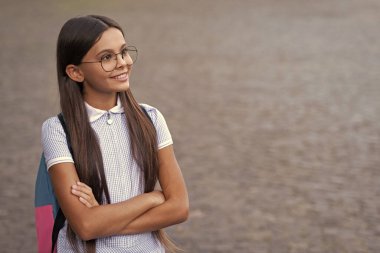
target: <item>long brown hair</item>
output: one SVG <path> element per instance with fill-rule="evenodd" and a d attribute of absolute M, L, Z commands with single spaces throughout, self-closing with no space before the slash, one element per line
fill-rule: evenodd
<path fill-rule="evenodd" d="M 67 126 L 74 155 L 75 166 L 80 180 L 91 187 L 94 195 L 99 204 L 110 203 L 110 196 L 105 175 L 101 150 L 95 133 L 90 124 L 84 102 L 83 95 L 83 86 L 69 78 L 66 72 L 66 66 L 70 64 L 79 65 L 85 55 L 101 36 L 103 32 L 112 27 L 117 29 L 124 33 L 120 26 L 113 20 L 107 17 L 95 15 L 71 18 L 65 23 L 60 32 L 57 44 L 57 69 L 61 108 Z M 146 116 L 134 98 L 130 89 L 118 93 L 125 112 L 132 150 L 133 157 L 144 174 L 144 191 L 149 192 L 153 191 L 158 179 L 158 156 L 156 132 L 155 128 Z M 165 247 L 174 252 L 177 248 L 168 238 L 162 229 L 154 233 Z M 77 236 L 68 223 L 67 237 L 75 251 L 79 252 Z M 95 252 L 95 240 L 82 241 L 85 250 L 90 253 Z"/>

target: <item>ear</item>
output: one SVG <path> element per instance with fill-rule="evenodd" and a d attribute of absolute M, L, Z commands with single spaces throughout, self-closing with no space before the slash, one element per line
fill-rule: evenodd
<path fill-rule="evenodd" d="M 78 66 L 71 64 L 70 64 L 66 66 L 66 72 L 67 74 L 73 81 L 80 82 L 80 83 L 84 81 L 84 77 L 83 73 Z"/>

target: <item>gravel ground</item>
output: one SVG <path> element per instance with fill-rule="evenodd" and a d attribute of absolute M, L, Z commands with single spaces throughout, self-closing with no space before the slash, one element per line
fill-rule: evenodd
<path fill-rule="evenodd" d="M 0 29 L 1 46 L 0 55 L 0 111 L 1 115 L 0 148 L 0 248 L 2 252 L 36 252 L 33 203 L 35 177 L 41 150 L 40 127 L 44 119 L 59 112 L 55 66 L 55 44 L 60 27 L 71 16 L 95 13 L 111 16 L 125 28 L 128 42 L 139 48 L 139 60 L 134 69 L 131 85 L 138 100 L 158 107 L 166 118 L 174 139 L 176 153 L 185 177 L 190 195 L 191 210 L 188 222 L 167 229 L 173 238 L 189 253 L 237 252 L 273 253 L 380 252 L 380 71 L 380 14 L 380 2 L 376 0 L 332 0 L 310 1 L 293 0 L 215 1 L 210 0 L 180 1 L 147 0 L 137 1 L 21 1 L 1 0 Z"/>

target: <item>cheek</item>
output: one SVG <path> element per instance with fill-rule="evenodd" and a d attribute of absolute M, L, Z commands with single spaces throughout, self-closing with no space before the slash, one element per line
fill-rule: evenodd
<path fill-rule="evenodd" d="M 87 73 L 87 76 L 86 74 L 84 84 L 85 88 L 87 86 L 93 89 L 101 91 L 103 90 L 107 90 L 109 83 L 110 80 L 106 73 L 102 74 L 97 72 L 93 73 Z"/>
<path fill-rule="evenodd" d="M 98 83 L 98 82 L 102 83 L 109 78 L 109 74 L 106 72 L 102 70 L 92 69 L 88 69 L 84 71 L 83 72 L 84 78 L 87 82 L 94 83 Z"/>

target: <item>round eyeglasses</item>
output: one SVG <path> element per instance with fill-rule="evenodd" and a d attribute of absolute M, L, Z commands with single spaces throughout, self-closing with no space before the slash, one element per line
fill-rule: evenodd
<path fill-rule="evenodd" d="M 109 52 L 102 56 L 100 60 L 96 61 L 88 62 L 90 61 L 82 62 L 80 63 L 101 63 L 101 67 L 102 67 L 104 71 L 109 72 L 113 71 L 117 66 L 117 61 L 118 61 L 117 57 L 120 53 L 122 59 L 125 60 L 129 57 L 131 58 L 133 64 L 137 61 L 137 57 L 138 53 L 137 48 L 134 46 L 129 46 L 124 48 L 118 53 Z"/>

